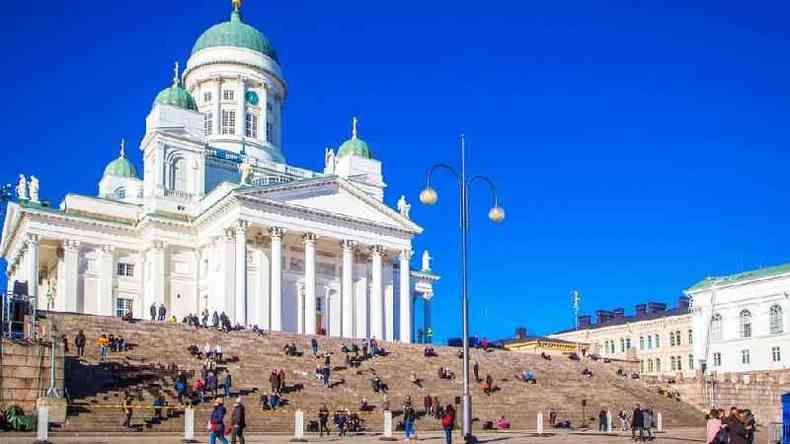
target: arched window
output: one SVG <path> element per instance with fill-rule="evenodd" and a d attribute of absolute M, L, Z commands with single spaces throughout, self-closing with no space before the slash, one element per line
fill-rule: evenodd
<path fill-rule="evenodd" d="M 722 318 L 721 314 L 717 313 L 713 315 L 711 322 L 711 328 L 710 335 L 712 340 L 722 340 Z"/>
<path fill-rule="evenodd" d="M 125 187 L 121 186 L 121 187 L 116 188 L 113 193 L 114 197 L 118 199 L 123 199 L 127 196 L 126 195 Z"/>
<path fill-rule="evenodd" d="M 669 334 L 670 340 L 670 346 L 675 346 L 675 337 L 674 332 L 670 332 L 670 336 Z"/>
<path fill-rule="evenodd" d="M 783 312 L 781 306 L 777 305 L 772 305 L 769 310 L 770 334 L 778 334 L 783 333 Z"/>
<path fill-rule="evenodd" d="M 743 309 L 740 313 L 739 317 L 740 327 L 740 338 L 748 338 L 752 336 L 751 313 L 747 310 Z"/>
<path fill-rule="evenodd" d="M 170 189 L 174 191 L 186 191 L 186 178 L 185 163 L 182 158 L 176 158 L 171 161 L 170 166 Z"/>
<path fill-rule="evenodd" d="M 680 346 L 681 344 L 681 333 L 679 330 L 675 332 L 675 342 L 676 346 Z"/>
<path fill-rule="evenodd" d="M 656 358 L 655 360 L 655 364 L 656 372 L 659 373 L 661 372 L 661 362 L 660 358 Z"/>
<path fill-rule="evenodd" d="M 671 366 L 671 370 L 674 371 L 676 368 L 676 361 L 674 356 L 670 357 Z"/>

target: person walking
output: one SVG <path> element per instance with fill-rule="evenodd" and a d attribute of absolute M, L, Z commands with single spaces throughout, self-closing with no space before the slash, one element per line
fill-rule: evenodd
<path fill-rule="evenodd" d="M 444 429 L 445 435 L 446 444 L 452 444 L 452 433 L 455 423 L 455 412 L 454 407 L 449 403 L 445 408 L 444 415 L 442 418 L 442 428 Z"/>
<path fill-rule="evenodd" d="M 231 415 L 232 428 L 231 441 L 232 444 L 236 444 L 236 440 L 238 436 L 240 444 L 245 444 L 245 440 L 243 434 L 244 430 L 246 427 L 246 416 L 245 407 L 242 403 L 240 395 L 236 400 L 234 408 Z"/>
<path fill-rule="evenodd" d="M 408 441 L 412 438 L 416 439 L 415 424 L 416 417 L 416 413 L 414 409 L 410 403 L 405 405 L 403 411 L 405 440 Z"/>
<path fill-rule="evenodd" d="M 607 415 L 606 411 L 602 410 L 599 413 L 598 417 L 599 421 L 599 432 L 607 432 Z"/>
<path fill-rule="evenodd" d="M 124 393 L 124 397 L 122 403 L 122 407 L 125 417 L 123 424 L 123 428 L 124 427 L 128 429 L 132 428 L 131 421 L 132 416 L 133 412 L 132 407 L 132 400 L 131 396 L 128 391 Z"/>
<path fill-rule="evenodd" d="M 152 303 L 151 307 L 150 308 L 150 313 L 151 321 L 155 321 L 157 318 L 157 308 L 155 303 Z"/>
<path fill-rule="evenodd" d="M 644 419 L 643 412 L 638 403 L 633 411 L 631 424 L 632 432 L 632 439 L 637 440 L 636 433 L 639 433 L 638 441 L 644 441 Z"/>
<path fill-rule="evenodd" d="M 330 432 L 327 425 L 329 418 L 329 412 L 326 406 L 326 404 L 322 404 L 319 413 L 319 428 L 320 426 L 319 435 L 322 438 L 325 431 L 328 437 Z"/>
<path fill-rule="evenodd" d="M 86 338 L 81 328 L 75 338 L 75 345 L 78 358 L 84 358 L 84 350 Z"/>
<path fill-rule="evenodd" d="M 225 376 L 224 383 L 224 394 L 225 398 L 229 398 L 230 397 L 232 382 L 232 377 L 230 371 L 227 371 Z"/>
<path fill-rule="evenodd" d="M 473 367 L 473 372 L 475 380 L 478 384 L 481 381 L 479 375 L 479 366 L 478 361 L 475 361 Z"/>
<path fill-rule="evenodd" d="M 319 348 L 318 347 L 318 343 L 316 338 L 311 338 L 311 349 L 314 356 L 315 357 L 317 357 Z"/>
<path fill-rule="evenodd" d="M 214 408 L 210 416 L 209 425 L 210 427 L 209 444 L 216 444 L 216 440 L 219 439 L 222 444 L 228 444 L 225 435 L 224 418 L 226 414 L 226 410 L 221 399 L 217 399 L 214 403 Z"/>
<path fill-rule="evenodd" d="M 158 320 L 161 321 L 165 321 L 166 319 L 166 313 L 167 311 L 163 303 L 160 303 L 160 304 L 158 312 L 159 317 Z"/>

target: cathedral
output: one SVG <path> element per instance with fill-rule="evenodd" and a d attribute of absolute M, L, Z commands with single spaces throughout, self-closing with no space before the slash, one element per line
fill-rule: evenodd
<path fill-rule="evenodd" d="M 179 321 L 188 314 L 224 312 L 234 324 L 274 331 L 411 342 L 415 335 L 415 306 L 424 309 L 422 331 L 430 332 L 430 302 L 438 276 L 431 271 L 431 257 L 423 251 L 421 267 L 411 270 L 412 239 L 423 230 L 409 218 L 410 206 L 402 195 L 395 210 L 384 203 L 385 184 L 381 162 L 359 134 L 357 119 L 352 120 L 351 137 L 336 148 L 316 151 L 325 158 L 323 172 L 288 165 L 282 143 L 283 106 L 288 93 L 276 50 L 263 34 L 242 19 L 240 0 L 233 0 L 229 20 L 208 28 L 196 41 L 182 73 L 176 64 L 172 83 L 156 95 L 145 122 L 145 134 L 139 146 L 142 159 L 141 175 L 127 156 L 127 149 L 121 141 L 119 157 L 108 163 L 98 184 L 97 196 L 68 193 L 58 207 L 39 199 L 39 178 L 19 176 L 16 201 L 9 203 L 3 227 L 0 254 L 7 262 L 9 292 L 24 282 L 31 301 L 38 309 L 112 316 L 148 317 L 149 308 L 162 306 Z"/>

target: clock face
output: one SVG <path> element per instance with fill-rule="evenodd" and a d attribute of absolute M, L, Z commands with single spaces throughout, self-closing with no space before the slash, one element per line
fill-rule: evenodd
<path fill-rule="evenodd" d="M 253 105 L 257 105 L 259 101 L 258 94 L 253 91 L 247 91 L 246 96 L 246 100 L 249 104 Z"/>

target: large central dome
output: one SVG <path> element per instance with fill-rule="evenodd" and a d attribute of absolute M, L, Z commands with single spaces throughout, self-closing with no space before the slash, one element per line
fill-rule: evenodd
<path fill-rule="evenodd" d="M 229 47 L 246 48 L 263 54 L 278 62 L 276 51 L 266 37 L 259 31 L 253 27 L 242 22 L 240 12 L 236 9 L 231 14 L 230 20 L 213 26 L 203 33 L 196 42 L 192 50 L 192 54 L 204 49 L 216 47 Z"/>

